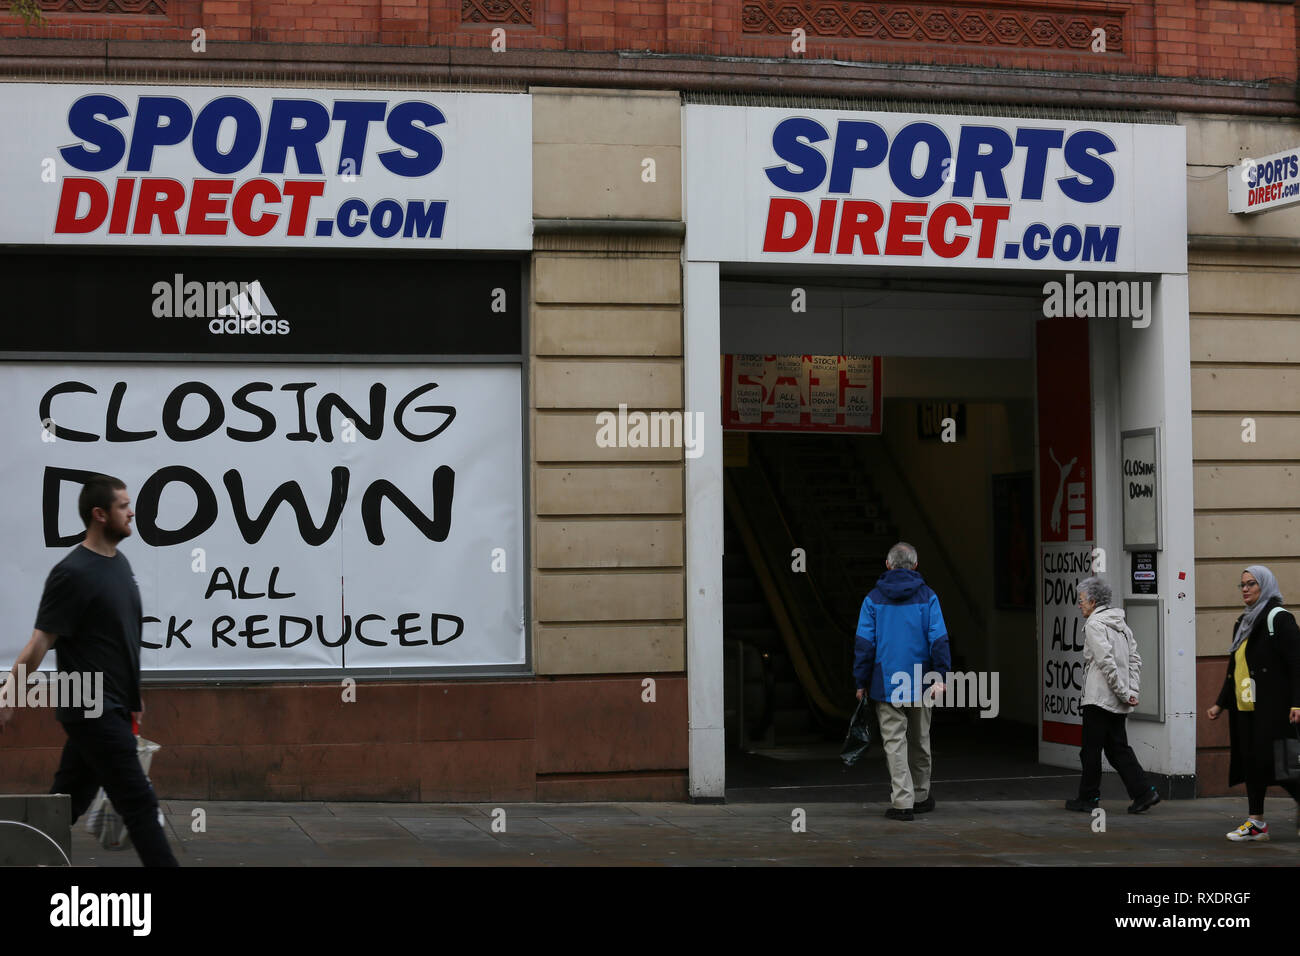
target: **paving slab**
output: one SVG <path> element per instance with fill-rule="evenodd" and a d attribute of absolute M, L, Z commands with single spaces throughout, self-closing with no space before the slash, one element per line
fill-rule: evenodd
<path fill-rule="evenodd" d="M 362 803 L 330 802 L 322 805 L 329 814 L 342 817 L 359 816 L 418 817 L 423 816 L 478 817 L 490 815 L 493 809 L 498 806 L 513 808 L 513 804 L 430 804 L 385 802 L 379 803 Z"/>
<path fill-rule="evenodd" d="M 412 841 L 416 839 L 408 830 L 388 817 L 359 817 L 353 818 L 321 817 L 310 815 L 296 819 L 301 827 L 314 842 L 323 844 L 345 840 L 387 840 Z"/>
<path fill-rule="evenodd" d="M 592 818 L 601 817 L 633 817 L 639 815 L 624 804 L 593 803 L 499 803 L 484 805 L 489 813 L 497 807 L 503 808 L 511 816 L 556 817 L 571 816 Z"/>
<path fill-rule="evenodd" d="M 467 822 L 486 833 L 499 838 L 523 836 L 564 840 L 570 840 L 571 837 L 555 827 L 545 819 L 534 817 L 514 817 L 508 811 L 502 822 L 503 830 L 494 831 L 495 821 L 490 818 L 469 818 Z"/>
<path fill-rule="evenodd" d="M 331 812 L 324 802 L 239 801 L 194 800 L 173 800 L 159 801 L 165 813 L 190 815 L 195 808 L 203 808 L 208 815 L 255 815 L 269 814 L 298 816 L 307 815 L 331 816 Z"/>

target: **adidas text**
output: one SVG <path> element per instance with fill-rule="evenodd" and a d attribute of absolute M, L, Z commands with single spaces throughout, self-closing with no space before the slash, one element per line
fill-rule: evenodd
<path fill-rule="evenodd" d="M 209 331 L 216 334 L 286 334 L 290 331 L 288 321 L 283 319 L 260 319 L 254 317 L 246 319 L 228 318 L 224 319 L 214 318 L 209 323 Z"/>

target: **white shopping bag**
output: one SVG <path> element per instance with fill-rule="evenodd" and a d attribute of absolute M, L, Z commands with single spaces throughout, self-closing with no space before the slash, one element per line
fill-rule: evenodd
<path fill-rule="evenodd" d="M 113 850 L 120 850 L 130 848 L 131 842 L 123 820 L 115 810 L 101 786 L 88 811 L 86 825 L 87 832 L 96 837 L 103 848 Z M 160 745 L 137 735 L 137 752 L 144 774 L 148 777 L 153 755 L 160 749 Z M 158 818 L 160 825 L 164 825 L 165 821 L 161 809 L 158 810 Z"/>

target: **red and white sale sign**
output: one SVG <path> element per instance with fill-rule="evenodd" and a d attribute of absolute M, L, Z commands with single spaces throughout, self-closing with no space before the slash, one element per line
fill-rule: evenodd
<path fill-rule="evenodd" d="M 723 429 L 792 432 L 880 434 L 882 425 L 882 359 L 878 356 L 737 354 L 724 356 L 723 381 Z"/>

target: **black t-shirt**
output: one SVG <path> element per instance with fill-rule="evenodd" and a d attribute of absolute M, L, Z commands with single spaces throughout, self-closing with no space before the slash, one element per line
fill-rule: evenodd
<path fill-rule="evenodd" d="M 142 602 L 128 559 L 120 551 L 111 559 L 79 545 L 52 569 L 46 581 L 35 625 L 37 629 L 58 635 L 54 647 L 58 672 L 103 673 L 103 711 L 119 708 L 139 712 L 139 659 L 142 631 Z M 56 716 L 62 722 L 82 720 L 88 708 L 57 707 Z"/>

